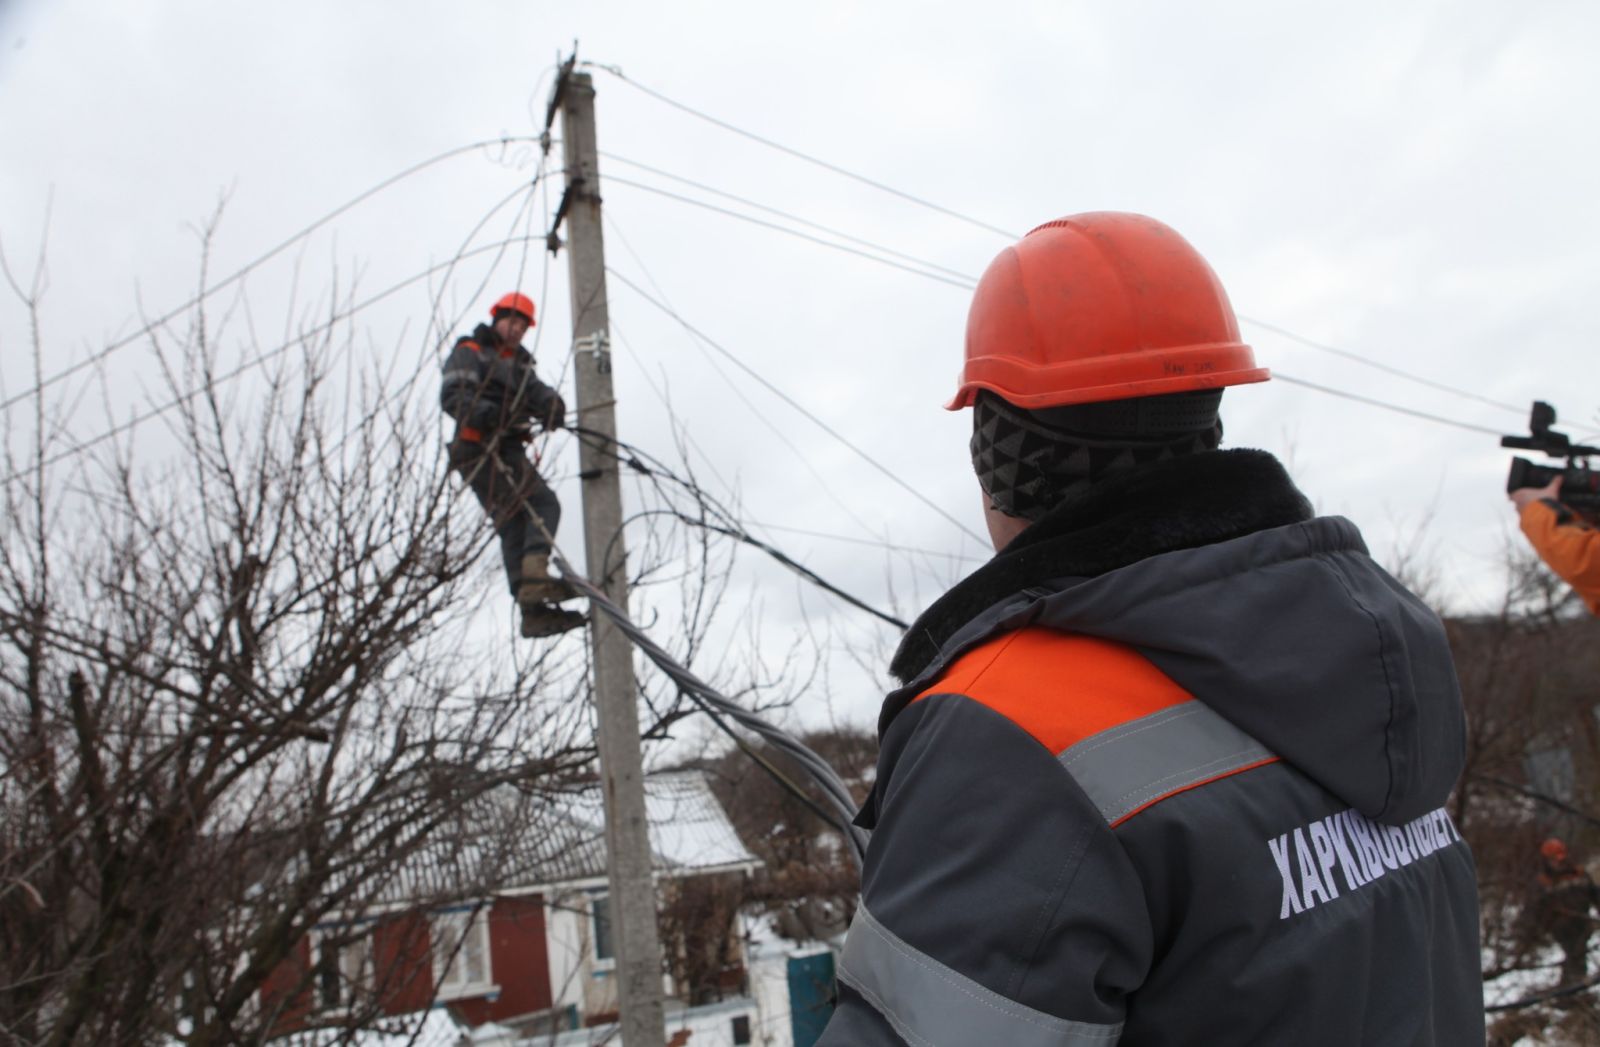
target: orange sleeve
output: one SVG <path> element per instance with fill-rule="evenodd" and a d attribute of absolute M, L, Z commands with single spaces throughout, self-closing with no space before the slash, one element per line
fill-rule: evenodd
<path fill-rule="evenodd" d="M 1548 499 L 1525 504 L 1519 516 L 1520 526 L 1532 546 L 1546 564 L 1578 593 L 1592 614 L 1600 615 L 1600 532 L 1581 520 L 1564 507 Z"/>

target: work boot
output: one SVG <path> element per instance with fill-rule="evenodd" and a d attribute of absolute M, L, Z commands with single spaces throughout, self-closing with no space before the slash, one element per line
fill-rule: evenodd
<path fill-rule="evenodd" d="M 517 601 L 526 613 L 540 605 L 559 602 L 577 596 L 576 590 L 564 580 L 550 576 L 548 553 L 533 553 L 522 556 L 520 582 L 517 592 Z"/>
<path fill-rule="evenodd" d="M 524 607 L 521 628 L 521 635 L 526 638 L 533 638 L 553 636 L 581 627 L 586 623 L 586 617 L 580 612 L 569 610 L 551 604 L 541 604 L 530 607 Z"/>

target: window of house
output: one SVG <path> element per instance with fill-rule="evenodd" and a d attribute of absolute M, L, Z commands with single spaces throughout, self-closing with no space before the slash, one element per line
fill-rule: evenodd
<path fill-rule="evenodd" d="M 320 1010 L 348 1010 L 372 987 L 374 980 L 371 926 L 351 926 L 324 929 L 314 932 L 311 942 L 314 966 L 317 1003 Z"/>
<path fill-rule="evenodd" d="M 747 1045 L 751 1043 L 751 1021 L 749 1015 L 739 1015 L 732 1018 L 732 1037 L 734 1045 Z"/>
<path fill-rule="evenodd" d="M 613 927 L 610 910 L 610 900 L 608 894 L 595 895 L 591 900 L 592 928 L 594 955 L 598 965 L 609 966 L 614 963 Z"/>
<path fill-rule="evenodd" d="M 1530 746 L 1524 755 L 1524 770 L 1534 790 L 1547 796 L 1570 803 L 1575 797 L 1576 771 L 1572 750 L 1568 747 L 1556 745 L 1539 748 Z"/>
<path fill-rule="evenodd" d="M 489 990 L 492 985 L 489 931 L 486 906 L 473 909 L 439 913 L 433 917 L 431 938 L 436 992 L 440 998 L 452 998 L 477 994 Z"/>

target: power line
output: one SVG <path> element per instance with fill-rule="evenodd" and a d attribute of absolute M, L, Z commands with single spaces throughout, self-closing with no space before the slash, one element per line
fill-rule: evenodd
<path fill-rule="evenodd" d="M 947 550 L 936 550 L 903 545 L 882 540 L 862 538 L 749 520 L 749 524 L 768 530 L 795 534 L 840 542 L 881 548 L 893 551 L 972 562 L 985 561 L 987 557 L 975 557 Z"/>
<path fill-rule="evenodd" d="M 704 709 L 726 715 L 798 761 L 820 787 L 825 799 L 836 815 L 830 820 L 844 835 L 858 864 L 865 858 L 866 835 L 851 824 L 858 808 L 848 789 L 831 766 L 813 751 L 785 732 L 728 699 L 702 681 L 651 640 L 624 612 L 589 581 L 571 569 L 570 563 L 557 551 L 555 556 L 564 578 L 590 600 L 591 606 L 605 613 L 628 639 Z M 781 778 L 780 783 L 793 790 L 793 783 Z"/>
<path fill-rule="evenodd" d="M 674 508 L 662 508 L 642 511 L 630 516 L 625 523 L 653 515 L 670 516 L 684 523 L 731 538 L 765 552 L 778 563 L 797 575 L 855 607 L 904 632 L 910 628 L 910 623 L 881 610 L 834 584 L 774 546 L 755 538 L 741 527 L 718 524 Z"/>
<path fill-rule="evenodd" d="M 980 544 L 984 544 L 983 539 L 971 529 L 893 472 L 812 412 L 757 372 L 739 357 L 693 326 L 679 314 L 641 288 L 627 277 L 608 266 L 607 271 L 636 293 L 673 319 L 733 363 L 765 388 L 842 444 L 895 484 Z"/>
<path fill-rule="evenodd" d="M 755 538 L 742 528 L 727 528 L 679 512 L 673 514 L 688 523 L 732 537 L 764 552 L 795 573 L 850 604 L 899 629 L 903 632 L 910 629 L 910 623 L 876 608 L 826 580 L 814 571 L 795 560 L 774 546 Z"/>
<path fill-rule="evenodd" d="M 975 286 L 978 280 L 967 273 L 886 246 L 772 206 L 761 203 L 658 168 L 611 153 L 601 152 L 603 157 L 691 187 L 832 235 L 906 261 L 946 273 L 961 280 L 969 287 Z M 610 180 L 616 176 L 606 176 Z"/>
<path fill-rule="evenodd" d="M 613 275 L 685 327 L 743 369 L 755 379 L 876 467 L 901 485 L 906 486 L 863 452 L 783 393 L 728 351 L 697 330 L 669 307 L 653 298 L 621 274 L 612 269 Z M 1273 367 L 1273 377 L 1312 390 L 1441 424 L 1492 435 L 1501 435 L 1499 430 L 1456 420 L 1296 378 Z M 1491 405 L 1521 413 L 1521 409 L 1399 370 L 1344 350 L 1314 342 L 1264 322 L 1245 318 L 1249 322 L 1268 328 L 1309 346 L 1338 354 L 1426 385 L 1482 401 Z M 952 283 L 933 274 L 911 269 L 883 258 L 879 258 L 769 223 L 661 190 L 613 177 L 611 180 L 647 189 L 771 228 L 843 250 L 922 275 Z M 935 510 L 968 533 L 973 533 L 941 510 Z"/>
<path fill-rule="evenodd" d="M 581 439 L 586 436 L 598 439 L 601 445 L 589 444 L 596 450 L 646 476 L 662 475 L 676 483 L 690 493 L 703 511 L 698 517 L 674 507 L 646 510 L 633 514 L 624 523 L 650 515 L 667 515 L 694 526 L 730 537 L 763 551 L 786 568 L 846 602 L 903 631 L 910 628 L 909 623 L 877 608 L 831 582 L 773 545 L 754 537 L 729 510 L 715 502 L 696 484 L 678 475 L 655 459 L 605 433 L 575 425 L 569 427 Z M 703 509 L 711 509 L 725 523 L 716 523 L 705 519 Z M 625 456 L 605 447 L 604 443 L 612 443 L 629 451 Z M 652 465 L 647 465 L 639 460 L 640 455 L 652 458 Z"/>
<path fill-rule="evenodd" d="M 1499 430 L 1455 420 L 1291 377 L 1274 367 L 1271 372 L 1275 378 L 1324 393 L 1352 400 L 1447 425 L 1499 436 Z M 1435 388 L 1465 396 L 1518 413 L 1523 413 L 1521 409 L 1396 369 L 1348 351 L 1310 341 L 1279 327 L 1240 316 L 1249 322 L 1271 329 L 1298 342 L 1346 357 Z M 953 281 L 881 258 L 770 223 L 665 191 L 611 176 L 610 180 L 644 189 L 716 211 L 760 225 L 855 254 L 889 265 L 948 283 Z M 707 339 L 708 343 L 735 362 L 772 391 L 777 392 L 766 380 L 757 375 L 726 350 Z M 652 299 L 652 303 L 666 312 L 698 337 L 705 337 L 665 305 Z M 646 298 L 650 297 L 620 274 L 613 272 L 619 279 Z M 788 403 L 807 413 L 787 397 L 783 397 Z M 865 453 L 843 441 L 860 455 Z M 830 433 L 843 442 L 842 438 L 830 429 Z M 808 414 L 812 421 L 820 423 L 815 417 Z"/>
<path fill-rule="evenodd" d="M 722 730 L 738 743 L 740 739 L 723 717 L 728 717 L 793 759 L 816 783 L 831 814 L 821 809 L 792 779 L 746 746 L 739 746 L 791 793 L 841 832 L 859 869 L 864 862 L 868 836 L 852 823 L 859 809 L 848 787 L 826 760 L 790 734 L 718 692 L 652 640 L 627 614 L 590 580 L 577 572 L 526 497 L 520 498 L 524 510 L 550 545 L 552 561 L 571 586 L 590 601 L 591 617 L 588 628 L 595 628 L 594 613 L 603 613 L 634 647 L 651 661 Z M 491 466 L 507 476 L 507 466 L 491 456 Z M 614 442 L 608 434 L 593 434 Z"/>
<path fill-rule="evenodd" d="M 966 282 L 965 278 L 958 280 L 911 266 L 843 244 L 823 239 L 801 231 L 783 226 L 663 189 L 610 174 L 605 181 L 647 191 L 672 199 L 841 251 L 947 284 L 969 290 L 975 287 L 975 283 Z"/>
<path fill-rule="evenodd" d="M 757 408 L 707 349 L 705 343 L 690 334 L 689 340 L 733 393 L 768 430 L 793 453 L 802 466 L 812 475 L 828 498 L 865 531 L 871 530 L 866 523 L 839 494 L 809 459 L 766 413 Z M 616 222 L 613 215 L 608 214 L 607 218 L 623 246 L 638 265 L 663 302 L 670 306 L 667 295 Z M 665 394 L 649 377 L 641 362 L 641 373 L 645 375 L 647 382 L 670 413 L 672 407 Z M 620 342 L 637 361 L 637 356 L 621 334 L 620 325 L 614 324 Z M 686 434 L 715 473 L 717 467 L 693 439 L 692 435 Z"/>
<path fill-rule="evenodd" d="M 617 66 L 587 62 L 583 63 L 611 74 L 619 80 L 661 102 L 711 124 L 877 189 L 1002 236 L 1017 240 L 1017 234 L 929 201 L 742 128 L 676 100 L 629 77 Z M 1240 319 L 1314 349 L 1341 357 L 1425 386 L 1474 400 L 1518 414 L 1524 414 L 1527 409 L 1415 374 L 1360 354 L 1305 337 L 1280 326 L 1239 313 Z M 614 180 L 761 225 L 770 225 L 752 217 L 729 211 L 656 188 L 609 176 Z M 618 157 L 612 158 L 732 199 L 739 198 L 659 170 Z M 794 235 L 815 240 L 791 229 L 772 227 Z M 850 250 L 841 245 L 818 241 L 842 250 Z M 897 251 L 872 245 L 877 249 L 900 255 Z M 752 202 L 740 200 L 748 205 L 773 210 Z M 934 279 L 942 279 L 931 273 L 919 273 Z M 1461 425 L 1446 419 L 1436 419 L 1448 424 Z M 886 259 L 877 258 L 885 264 L 896 264 Z M 792 220 L 805 221 L 786 214 Z M 849 235 L 830 230 L 835 235 Z"/>
<path fill-rule="evenodd" d="M 548 181 L 545 177 L 548 158 L 547 152 L 541 158 L 533 178 L 526 188 L 520 186 L 501 199 L 479 219 L 446 264 L 446 276 L 437 294 L 432 297 L 429 318 L 430 330 L 424 333 L 416 364 L 407 380 L 393 393 L 381 399 L 333 448 L 334 452 L 341 450 L 350 437 L 364 428 L 376 413 L 409 396 L 419 380 L 429 353 L 441 351 L 440 341 L 464 319 L 460 312 L 448 326 L 438 323 L 440 306 L 454 266 L 468 256 L 468 246 L 500 210 L 519 194 L 527 193 L 510 225 L 514 228 L 522 219 L 523 213 L 527 212 L 529 222 L 522 237 L 510 237 L 485 246 L 498 250 L 482 280 L 467 300 L 477 302 L 507 247 L 520 241 L 525 254 L 531 232 L 531 220 L 535 211 L 532 205 L 541 183 L 548 189 Z M 544 298 L 549 272 L 549 254 L 541 251 L 544 260 L 540 296 Z M 536 352 L 543 329 L 541 325 L 535 329 L 534 345 L 530 353 Z M 433 328 L 438 331 L 437 339 L 432 332 Z"/>
<path fill-rule="evenodd" d="M 842 833 L 858 866 L 864 860 L 867 836 L 852 824 L 858 808 L 845 783 L 825 760 L 791 735 L 722 695 L 671 656 L 638 627 L 625 612 L 582 575 L 576 572 L 546 531 L 547 539 L 552 541 L 553 559 L 567 582 L 589 599 L 592 608 L 605 614 L 622 633 L 712 719 L 719 728 L 738 742 L 737 735 L 721 717 L 729 717 L 796 761 L 819 787 L 832 814 L 825 813 L 794 781 L 745 746 L 740 746 L 786 789 Z"/>
<path fill-rule="evenodd" d="M 35 385 L 0 402 L 0 410 L 4 410 L 98 363 L 174 319 L 214 294 L 241 280 L 251 272 L 342 214 L 399 182 L 447 159 L 489 147 L 523 141 L 537 142 L 539 138 L 528 136 L 506 136 L 498 138 L 482 140 L 451 149 L 419 162 L 369 188 L 297 232 L 223 279 L 203 289 L 193 297 L 126 336 L 110 343 L 94 354 L 43 379 Z"/>
<path fill-rule="evenodd" d="M 1349 360 L 1436 390 L 1446 392 L 1525 416 L 1528 408 L 1513 405 L 1412 373 L 1355 352 L 1307 338 L 1274 324 L 1242 314 L 1237 314 L 1240 320 L 1272 332 L 1304 346 Z"/>
<path fill-rule="evenodd" d="M 113 427 L 1 479 L 0 484 L 11 483 L 36 467 L 49 466 L 88 450 L 198 397 L 208 390 L 264 365 L 302 343 L 306 337 L 323 332 L 361 311 L 454 264 L 459 260 L 502 249 L 518 237 L 469 250 L 448 261 L 439 263 L 351 306 L 332 315 L 327 321 L 301 332 L 299 336 L 215 376 L 199 387 L 187 390 L 155 407 L 136 415 Z"/>
<path fill-rule="evenodd" d="M 976 288 L 977 279 L 957 273 L 957 280 L 831 241 L 650 185 L 611 175 L 609 181 L 636 188 L 838 250 L 950 285 L 969 290 Z M 1525 414 L 1525 409 L 1400 369 L 1354 352 L 1310 339 L 1277 325 L 1238 313 L 1240 320 L 1271 331 L 1310 348 L 1338 356 L 1440 391 L 1467 398 L 1518 414 Z M 935 266 L 948 272 L 956 271 L 820 225 L 833 235 L 845 236 L 883 252 L 914 260 L 920 265 Z M 1392 406 L 1373 400 L 1290 378 L 1275 369 L 1274 374 L 1291 382 L 1332 394 L 1360 400 L 1379 406 Z M 1491 431 L 1408 409 L 1396 407 L 1394 409 L 1447 424 Z M 733 197 L 743 202 L 798 221 L 814 224 L 780 210 Z"/>
<path fill-rule="evenodd" d="M 976 287 L 977 279 L 939 265 L 807 220 L 775 208 L 764 205 L 619 157 L 611 157 L 699 188 L 866 245 L 876 250 L 957 275 L 955 279 L 830 241 L 660 188 L 613 175 L 606 180 L 646 191 L 822 245 L 968 290 Z M 1519 414 L 1525 413 L 1522 408 L 1406 371 L 1351 351 L 1307 338 L 1280 326 L 1243 314 L 1237 314 L 1242 321 L 1273 332 L 1304 346 L 1335 355 L 1419 384 Z M 1461 427 L 1472 426 L 1403 408 L 1395 409 Z M 1299 384 L 1335 395 L 1363 398 L 1300 380 Z M 1274 369 L 1274 373 L 1292 383 L 1297 382 Z M 1363 400 L 1381 406 L 1379 400 Z"/>
<path fill-rule="evenodd" d="M 157 406 L 130 418 L 123 423 L 32 464 L 29 469 L 51 465 L 79 454 L 161 415 L 224 383 L 265 364 L 300 344 L 308 337 L 326 331 L 364 309 L 441 270 L 449 272 L 464 259 L 492 251 L 496 252 L 496 262 L 510 244 L 518 243 L 522 238 L 510 237 L 468 251 L 467 246 L 503 207 L 518 196 L 525 194 L 523 209 L 531 203 L 547 165 L 543 161 L 529 186 L 520 185 L 496 203 L 476 224 L 450 259 L 420 272 L 300 333 L 270 351 L 260 354 L 219 375 L 209 375 L 200 386 L 185 391 Z M 398 391 L 374 406 L 372 414 L 410 392 L 416 381 L 420 368 Z M 3 478 L 0 483 L 10 483 L 28 470 L 19 470 Z M 437 319 L 439 302 L 436 296 L 432 309 L 433 319 Z M 153 332 L 164 320 L 154 321 L 146 330 Z M 487 274 L 473 297 L 480 295 L 488 278 Z M 350 434 L 346 433 L 334 450 L 342 448 Z M 204 292 L 190 303 L 198 303 L 206 296 Z M 522 220 L 520 208 L 513 225 Z M 360 429 L 365 419 L 355 429 Z"/>
<path fill-rule="evenodd" d="M 746 130 L 677 101 L 626 76 L 619 67 L 587 62 L 581 64 L 609 73 L 621 81 L 661 102 L 711 124 L 812 164 L 931 210 L 1009 239 L 1017 239 L 1015 233 L 901 190 Z"/>
<path fill-rule="evenodd" d="M 653 186 L 612 175 L 607 177 L 609 181 L 636 188 L 829 247 L 948 284 L 970 290 L 976 287 L 977 279 L 942 266 L 804 219 L 775 208 L 768 207 L 632 161 L 622 160 L 628 163 L 763 210 L 822 229 L 833 235 L 846 237 L 876 250 L 912 260 L 919 265 L 935 267 L 956 275 L 956 280 L 779 225 Z M 1280 335 L 1304 346 L 1337 356 L 1425 386 L 1519 414 L 1525 413 L 1523 408 L 1421 376 L 1367 357 L 1361 354 L 1307 338 L 1280 326 L 1243 314 L 1237 314 L 1241 320 Z M 1288 381 L 1321 391 L 1395 409 L 1459 427 L 1485 429 L 1350 394 L 1287 377 L 1274 369 L 1275 374 Z"/>
<path fill-rule="evenodd" d="M 952 279 L 782 226 L 656 187 L 611 175 L 609 181 L 636 188 L 829 247 L 948 284 L 970 290 L 976 286 L 976 279 L 964 276 Z M 1238 313 L 1240 320 L 1271 331 L 1305 346 L 1342 357 L 1425 386 L 1467 398 L 1519 414 L 1525 413 L 1522 408 L 1405 371 L 1345 349 L 1317 342 L 1276 325 Z M 1450 425 L 1485 432 L 1498 431 L 1452 420 L 1292 378 L 1274 368 L 1274 375 L 1294 384 Z M 859 241 L 881 251 L 913 259 L 921 265 L 937 265 L 867 241 Z M 807 221 L 781 211 L 735 197 L 746 203 L 798 221 Z M 831 234 L 850 236 L 825 227 Z"/>
<path fill-rule="evenodd" d="M 1290 376 L 1274 368 L 1272 378 L 1294 385 L 1401 414 L 1465 430 L 1497 436 L 1501 435 L 1499 430 L 1470 423 L 1463 422 L 1357 394 L 1333 388 Z"/>

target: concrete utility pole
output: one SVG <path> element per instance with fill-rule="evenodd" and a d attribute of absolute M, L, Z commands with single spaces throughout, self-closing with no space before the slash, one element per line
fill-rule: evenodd
<path fill-rule="evenodd" d="M 592 78 L 568 69 L 560 91 L 566 174 L 566 216 L 575 361 L 577 412 L 580 425 L 603 436 L 579 443 L 587 569 L 592 581 L 626 612 L 628 596 L 618 463 L 614 447 L 605 445 L 615 436 L 615 421 Z M 629 640 L 602 614 L 591 614 L 594 681 L 605 808 L 611 915 L 619 994 L 621 1035 L 625 1047 L 664 1047 L 662 968 L 644 794 L 636 684 Z"/>

